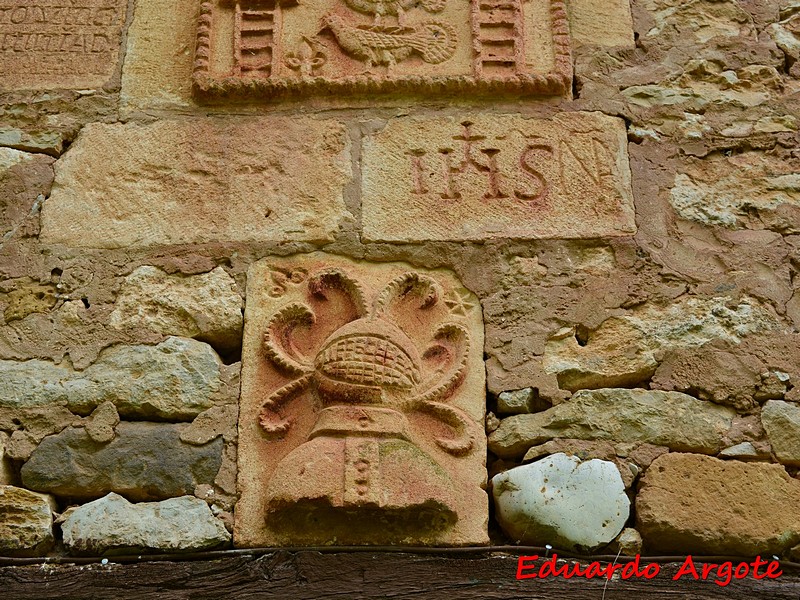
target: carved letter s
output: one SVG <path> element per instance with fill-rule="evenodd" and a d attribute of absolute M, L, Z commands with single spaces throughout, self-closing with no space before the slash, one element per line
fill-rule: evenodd
<path fill-rule="evenodd" d="M 552 155 L 554 154 L 554 149 L 552 145 L 546 142 L 541 143 L 530 143 L 520 156 L 520 166 L 524 174 L 534 180 L 536 186 L 535 191 L 522 191 L 518 189 L 514 192 L 516 197 L 521 200 L 539 200 L 545 198 L 548 192 L 549 187 L 544 175 L 531 164 L 532 154 L 537 151 L 544 151 Z"/>

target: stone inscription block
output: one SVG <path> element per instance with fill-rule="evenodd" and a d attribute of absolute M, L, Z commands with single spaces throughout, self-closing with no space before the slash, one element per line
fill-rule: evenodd
<path fill-rule="evenodd" d="M 238 450 L 238 488 L 240 499 L 235 512 L 235 543 L 241 547 L 339 544 L 466 545 L 487 543 L 486 442 L 482 424 L 485 412 L 485 375 L 483 361 L 483 332 L 480 303 L 448 270 L 424 271 L 399 263 L 373 264 L 319 253 L 284 258 L 267 258 L 253 265 L 248 272 Z"/>
<path fill-rule="evenodd" d="M 340 122 L 298 117 L 292 118 L 206 118 L 164 121 L 146 125 L 128 124 L 92 124 L 85 127 L 67 155 L 57 163 L 55 185 L 42 211 L 42 242 L 92 248 L 114 248 L 214 242 L 331 241 L 342 219 L 349 217 L 343 201 L 343 188 L 351 179 L 350 141 L 344 126 Z"/>
<path fill-rule="evenodd" d="M 119 59 L 121 36 L 125 21 L 127 0 L 0 0 L 0 87 L 13 89 L 82 88 L 99 88 L 111 80 L 116 70 Z"/>
<path fill-rule="evenodd" d="M 362 156 L 362 193 L 364 238 L 370 241 L 412 242 L 430 240 L 478 240 L 496 238 L 588 238 L 629 235 L 636 232 L 625 126 L 622 120 L 597 113 L 562 113 L 549 119 L 535 119 L 512 115 L 491 115 L 433 118 L 398 118 L 364 140 Z"/>
<path fill-rule="evenodd" d="M 426 93 L 476 91 L 495 94 L 506 91 L 553 95 L 565 95 L 571 91 L 572 69 L 568 19 L 564 0 L 303 0 L 212 0 L 202 4 L 197 37 L 194 76 L 195 89 L 199 94 L 262 96 L 409 91 Z"/>

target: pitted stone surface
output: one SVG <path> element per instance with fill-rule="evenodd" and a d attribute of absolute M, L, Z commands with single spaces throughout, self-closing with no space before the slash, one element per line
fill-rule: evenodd
<path fill-rule="evenodd" d="M 487 543 L 488 498 L 484 490 L 485 470 L 483 333 L 479 300 L 448 271 L 415 269 L 403 263 L 367 263 L 319 253 L 261 260 L 249 268 L 239 422 L 238 489 L 241 495 L 236 510 L 235 539 L 238 546 L 313 544 L 401 544 L 466 545 Z"/>
<path fill-rule="evenodd" d="M 669 453 L 655 460 L 644 475 L 636 502 L 637 529 L 643 536 L 647 553 L 747 556 L 781 554 L 800 541 L 800 481 L 791 478 L 782 465 L 759 463 L 747 463 L 731 460 L 726 461 L 699 455 Z"/>
<path fill-rule="evenodd" d="M 83 428 L 69 428 L 42 441 L 21 469 L 22 483 L 28 488 L 64 497 L 83 499 L 93 499 L 115 491 L 132 500 L 158 500 L 193 493 L 196 485 L 213 482 L 222 462 L 222 440 L 218 439 L 202 446 L 186 444 L 180 440 L 180 435 L 189 426 L 138 422 L 122 422 L 116 428 L 116 437 L 109 443 L 94 442 Z"/>
<path fill-rule="evenodd" d="M 68 367 L 37 360 L 20 362 L 0 360 L 0 408 L 21 409 L 40 407 L 66 406 L 74 412 L 87 415 L 104 402 L 111 401 L 123 416 L 161 420 L 188 420 L 212 406 L 215 394 L 221 387 L 220 374 L 221 362 L 212 348 L 205 343 L 183 338 L 171 337 L 157 346 L 114 346 L 103 351 L 97 361 L 81 372 Z"/>
<path fill-rule="evenodd" d="M 190 337 L 208 342 L 218 348 L 231 349 L 240 346 L 243 323 L 242 301 L 234 281 L 220 266 L 208 273 L 192 276 L 169 275 L 156 267 L 142 266 L 133 271 L 125 280 L 110 320 L 112 327 L 123 329 L 143 327 L 163 334 Z"/>
<path fill-rule="evenodd" d="M 724 297 L 704 298 L 688 297 L 665 307 L 647 305 L 607 319 L 595 330 L 590 332 L 583 344 L 578 342 L 575 331 L 567 328 L 558 332 L 547 341 L 544 352 L 543 364 L 545 372 L 556 374 L 560 387 L 574 391 L 583 388 L 593 388 L 638 386 L 649 380 L 658 367 L 657 353 L 684 348 L 696 348 L 717 340 L 740 344 L 750 334 L 780 329 L 780 325 L 773 312 L 752 298 L 743 298 L 735 304 Z M 720 403 L 728 403 L 722 397 Z"/>
<path fill-rule="evenodd" d="M 102 498 L 79 507 L 61 525 L 65 545 L 72 553 L 93 555 L 144 552 L 187 552 L 213 549 L 229 541 L 230 535 L 222 522 L 214 516 L 206 501 L 190 496 L 183 496 L 162 501 L 133 504 L 117 494 L 111 493 Z"/>
<path fill-rule="evenodd" d="M 465 115 L 460 118 L 397 118 L 364 140 L 362 158 L 364 235 L 369 241 L 409 242 L 432 240 L 473 240 L 499 238 L 569 238 L 621 236 L 636 232 L 624 122 L 598 113 L 559 113 L 550 119 L 533 119 L 515 115 Z"/>
<path fill-rule="evenodd" d="M 511 469 L 492 478 L 492 489 L 499 522 L 512 539 L 518 543 L 541 546 L 546 544 L 576 550 L 590 551 L 611 542 L 622 530 L 629 516 L 630 504 L 618 467 L 611 462 L 595 459 L 583 462 L 579 457 L 558 453 L 536 462 Z"/>
<path fill-rule="evenodd" d="M 499 428 L 489 436 L 489 448 L 500 457 L 521 457 L 528 448 L 555 438 L 569 438 L 589 440 L 644 443 L 667 446 L 674 450 L 696 452 L 709 454 L 719 452 L 723 437 L 730 428 L 735 414 L 735 410 L 699 400 L 678 392 L 666 392 L 636 389 L 580 390 L 567 401 L 543 412 L 529 415 L 515 415 L 502 420 Z"/>
<path fill-rule="evenodd" d="M 0 556 L 43 556 L 52 546 L 54 541 L 52 529 L 54 501 L 48 496 L 9 485 L 0 485 Z"/>
<path fill-rule="evenodd" d="M 342 192 L 351 175 L 350 143 L 343 126 L 337 122 L 302 117 L 288 118 L 277 117 L 236 119 L 220 117 L 161 121 L 148 124 L 87 124 L 68 154 L 56 165 L 56 182 L 42 212 L 42 241 L 49 244 L 99 248 L 140 247 L 190 243 L 287 241 L 330 241 L 346 214 Z"/>
<path fill-rule="evenodd" d="M 0 431 L 0 485 L 9 485 L 12 481 L 12 473 L 10 464 L 10 460 L 6 456 L 6 450 L 10 439 L 7 433 Z"/>

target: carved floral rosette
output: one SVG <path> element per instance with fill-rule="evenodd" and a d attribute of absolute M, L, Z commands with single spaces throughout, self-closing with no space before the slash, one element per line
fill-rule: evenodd
<path fill-rule="evenodd" d="M 485 441 L 482 424 L 485 407 L 481 312 L 477 299 L 448 272 L 412 269 L 406 265 L 361 263 L 315 253 L 291 259 L 264 259 L 249 272 L 240 423 L 239 468 L 240 503 L 237 507 L 236 536 L 240 545 L 343 544 L 478 544 L 486 542 Z"/>
<path fill-rule="evenodd" d="M 323 95 L 375 94 L 403 92 L 429 94 L 488 94 L 519 93 L 562 96 L 570 94 L 573 74 L 566 0 L 310 0 L 207 0 L 201 4 L 193 76 L 195 93 L 199 98 L 240 97 L 250 100 Z"/>

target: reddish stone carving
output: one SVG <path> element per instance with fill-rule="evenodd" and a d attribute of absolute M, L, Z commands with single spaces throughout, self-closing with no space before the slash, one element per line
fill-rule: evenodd
<path fill-rule="evenodd" d="M 478 301 L 451 276 L 413 271 L 394 265 L 367 265 L 314 254 L 285 269 L 278 260 L 256 266 L 250 271 L 246 339 L 262 334 L 261 345 L 245 344 L 240 449 L 240 486 L 243 500 L 237 508 L 237 536 L 243 545 L 309 543 L 439 543 L 460 544 L 485 542 L 486 499 L 483 490 L 485 442 L 479 419 L 484 410 L 482 347 Z M 271 465 L 275 466 L 268 478 L 247 471 Z M 253 315 L 253 305 L 266 309 L 269 314 Z"/>
<path fill-rule="evenodd" d="M 399 90 L 437 92 L 473 90 L 493 93 L 509 91 L 555 95 L 570 93 L 572 76 L 569 30 L 564 0 L 421 0 L 312 0 L 298 4 L 297 0 L 215 0 L 202 3 L 198 32 L 194 77 L 195 91 L 200 95 L 231 95 L 273 97 L 290 94 L 388 92 Z"/>
<path fill-rule="evenodd" d="M 119 46 L 126 15 L 127 4 L 126 0 L 83 0 L 79 2 L 58 0 L 0 0 L 0 84 L 3 89 L 99 88 L 111 81 L 116 71 L 120 53 Z"/>

